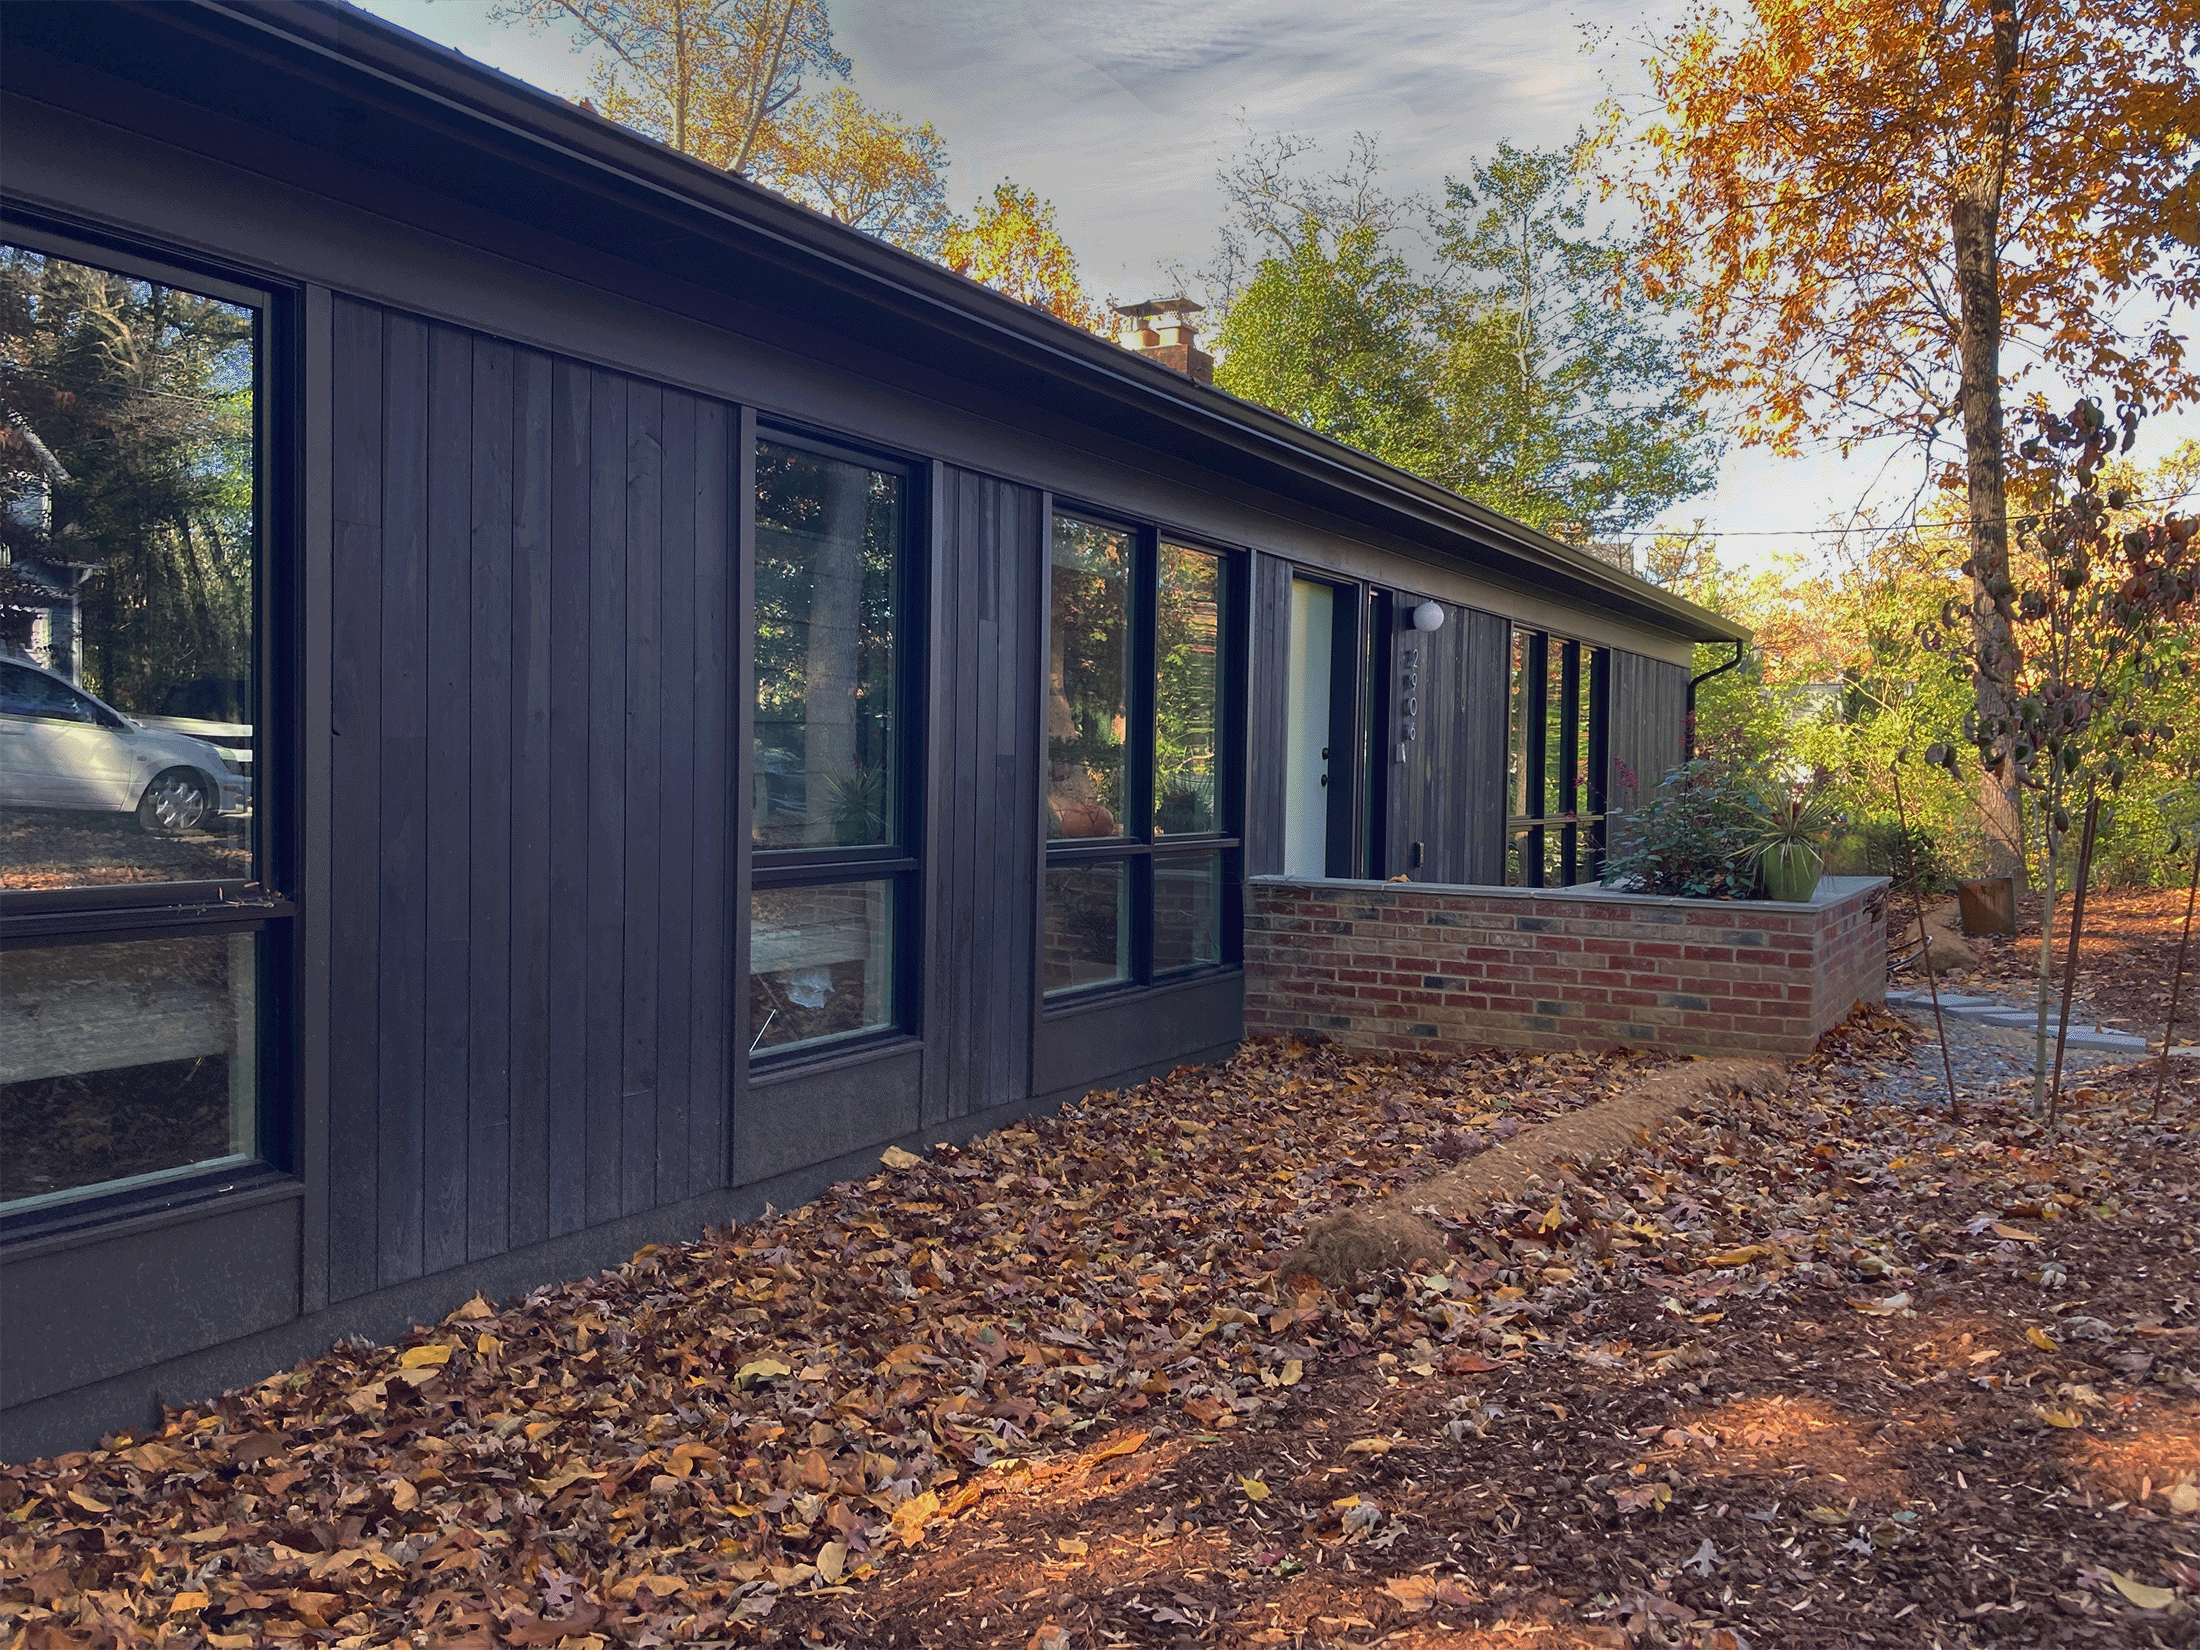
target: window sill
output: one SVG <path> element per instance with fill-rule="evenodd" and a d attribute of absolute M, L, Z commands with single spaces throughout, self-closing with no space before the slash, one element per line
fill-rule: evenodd
<path fill-rule="evenodd" d="M 1240 963 L 1210 965 L 1171 973 L 1148 984 L 1118 982 L 1043 999 L 1042 1019 L 1049 1022 L 1073 1018 L 1083 1013 L 1119 1007 L 1127 1002 L 1140 1001 L 1209 985 L 1220 979 L 1242 976 L 1243 970 Z"/>
<path fill-rule="evenodd" d="M 0 1259 L 14 1261 L 152 1230 L 214 1213 L 304 1197 L 304 1181 L 261 1162 L 102 1199 L 97 1193 L 88 1194 L 82 1202 L 54 1205 L 16 1217 L 15 1223 L 0 1223 Z"/>
<path fill-rule="evenodd" d="M 0 895 L 0 941 L 82 934 L 122 935 L 140 931 L 167 931 L 182 927 L 254 924 L 297 915 L 297 906 L 291 901 L 261 893 L 253 884 L 235 892 L 220 884 L 192 892 L 185 898 L 139 903 L 112 901 L 64 906 L 18 904 L 21 894 Z"/>
<path fill-rule="evenodd" d="M 762 1053 L 749 1057 L 748 1086 L 754 1089 L 920 1051 L 924 1047 L 922 1038 L 895 1029 L 806 1049 L 792 1049 L 782 1054 Z"/>

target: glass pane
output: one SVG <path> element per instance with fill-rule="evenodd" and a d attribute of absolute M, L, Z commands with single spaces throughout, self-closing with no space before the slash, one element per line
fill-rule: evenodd
<path fill-rule="evenodd" d="M 1570 880 L 1566 873 L 1564 858 L 1566 849 L 1572 839 L 1573 826 L 1548 827 L 1543 833 L 1542 856 L 1542 887 L 1568 887 Z"/>
<path fill-rule="evenodd" d="M 893 904 L 891 883 L 881 880 L 754 890 L 750 914 L 750 987 L 752 1054 L 803 1046 L 893 1026 Z"/>
<path fill-rule="evenodd" d="M 1214 555 L 1165 544 L 1160 549 L 1156 652 L 1155 833 L 1160 835 L 1214 832 L 1220 828 L 1216 796 L 1217 759 L 1222 719 L 1218 658 L 1221 630 L 1222 563 Z"/>
<path fill-rule="evenodd" d="M 122 882 L 251 878 L 252 822 L 257 316 L 251 308 L 0 244 L 0 402 L 10 438 L 0 442 L 0 886 L 48 888 Z"/>
<path fill-rule="evenodd" d="M 1564 708 L 1567 703 L 1564 686 L 1564 668 L 1565 644 L 1557 638 L 1549 638 L 1545 646 L 1545 694 L 1541 733 L 1544 746 L 1544 768 L 1545 782 L 1542 804 L 1533 811 L 1546 816 L 1566 813 L 1565 789 L 1567 769 L 1563 744 Z"/>
<path fill-rule="evenodd" d="M 1156 973 L 1220 963 L 1223 898 L 1223 855 L 1217 854 L 1157 857 L 1154 862 L 1154 968 Z"/>
<path fill-rule="evenodd" d="M 879 845 L 894 841 L 899 777 L 894 759 L 897 565 L 904 537 L 905 488 L 900 476 L 766 442 L 758 447 L 753 840 L 760 849 Z"/>
<path fill-rule="evenodd" d="M 255 1151 L 256 936 L 245 934 L 60 946 L 8 951 L 0 965 L 0 1206 L 17 1208 L 205 1166 L 248 1159 Z"/>
<path fill-rule="evenodd" d="M 1050 612 L 1049 779 L 1048 834 L 1050 838 L 1103 838 L 1124 835 L 1124 746 L 1127 724 L 1128 595 L 1133 543 L 1130 533 L 1059 516 L 1053 523 Z"/>
<path fill-rule="evenodd" d="M 1523 817 L 1531 811 L 1527 788 L 1527 755 L 1529 748 L 1528 685 L 1529 638 L 1526 632 L 1515 627 L 1511 632 L 1511 655 L 1510 734 L 1508 746 L 1507 793 L 1510 813 Z"/>
<path fill-rule="evenodd" d="M 1573 754 L 1573 790 L 1576 813 L 1593 814 L 1603 803 L 1595 787 L 1595 775 L 1588 764 L 1588 756 L 1594 748 L 1591 710 L 1597 701 L 1594 689 L 1597 678 L 1597 649 L 1585 646 L 1582 650 L 1582 671 L 1573 702 L 1573 728 L 1575 735 Z"/>
<path fill-rule="evenodd" d="M 1093 865 L 1049 868 L 1046 874 L 1045 930 L 1042 963 L 1043 990 L 1050 994 L 1129 978 L 1128 867 L 1121 861 Z"/>

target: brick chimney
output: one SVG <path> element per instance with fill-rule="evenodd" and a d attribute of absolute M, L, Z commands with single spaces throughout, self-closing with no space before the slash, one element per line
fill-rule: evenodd
<path fill-rule="evenodd" d="M 1204 307 L 1180 296 L 1115 307 L 1115 312 L 1131 324 L 1124 339 L 1125 347 L 1200 383 L 1213 383 L 1213 358 L 1196 347 L 1195 331 L 1188 317 L 1202 313 Z"/>

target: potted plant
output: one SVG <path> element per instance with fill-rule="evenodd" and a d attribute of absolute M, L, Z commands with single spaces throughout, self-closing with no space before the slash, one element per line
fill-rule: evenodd
<path fill-rule="evenodd" d="M 1756 862 L 1767 899 L 1801 904 L 1811 898 L 1824 871 L 1824 860 L 1819 845 L 1839 820 L 1835 809 L 1825 794 L 1789 790 L 1765 797 L 1750 811 L 1754 835 L 1749 849 Z"/>

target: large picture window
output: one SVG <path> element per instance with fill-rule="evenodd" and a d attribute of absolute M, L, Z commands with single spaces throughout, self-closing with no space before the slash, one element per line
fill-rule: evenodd
<path fill-rule="evenodd" d="M 1047 697 L 1047 866 L 1043 903 L 1042 988 L 1048 996 L 1139 983 L 1227 963 L 1228 899 L 1236 863 L 1226 732 L 1227 562 L 1213 551 L 1167 542 L 1150 531 L 1059 513 L 1051 529 Z"/>
<path fill-rule="evenodd" d="M 1514 627 L 1512 641 L 1508 786 L 1507 883 L 1517 886 L 1569 886 L 1602 874 L 1606 827 L 1604 710 L 1608 661 L 1600 648 L 1540 631 Z"/>
<path fill-rule="evenodd" d="M 757 459 L 750 945 L 750 1052 L 769 1057 L 905 1027 L 902 955 L 913 859 L 904 685 L 907 674 L 910 478 L 897 468 L 775 437 L 758 443 Z"/>
<path fill-rule="evenodd" d="M 270 894 L 263 800 L 267 684 L 262 677 L 268 299 L 252 292 L 29 237 L 0 243 L 0 944 L 0 1216 L 245 1165 L 271 1154 L 260 1061 L 268 943 L 289 910 Z M 209 904 L 236 908 L 234 925 L 207 926 Z"/>

